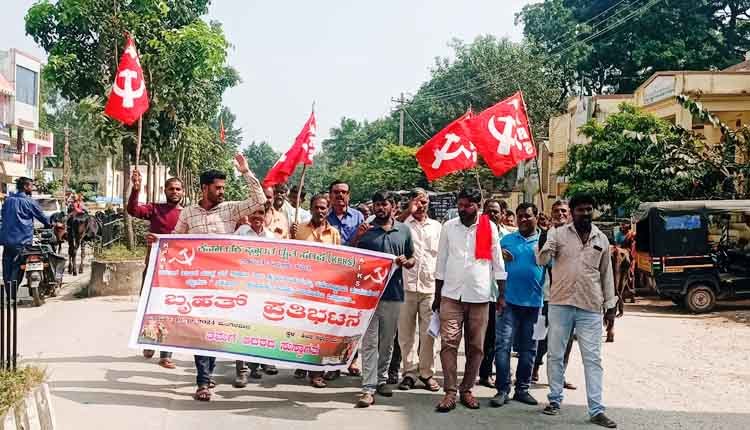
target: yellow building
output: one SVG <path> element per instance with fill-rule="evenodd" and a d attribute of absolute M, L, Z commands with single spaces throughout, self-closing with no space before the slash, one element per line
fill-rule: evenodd
<path fill-rule="evenodd" d="M 619 104 L 623 102 L 633 103 L 633 95 L 599 95 L 595 96 L 575 97 L 570 99 L 565 113 L 551 118 L 549 124 L 548 151 L 541 151 L 540 165 L 542 172 L 542 190 L 547 197 L 544 208 L 550 208 L 552 203 L 563 194 L 567 188 L 566 178 L 558 175 L 559 170 L 567 163 L 569 148 L 574 145 L 588 143 L 588 139 L 578 132 L 579 128 L 591 119 L 603 121 L 611 114 L 618 111 Z"/>
<path fill-rule="evenodd" d="M 623 102 L 629 102 L 658 117 L 703 135 L 709 144 L 719 144 L 721 135 L 719 129 L 692 116 L 677 100 L 676 96 L 683 94 L 700 103 L 728 126 L 737 128 L 744 124 L 750 124 L 750 61 L 746 61 L 721 71 L 669 71 L 657 72 L 635 90 L 633 95 L 604 95 L 589 97 L 576 97 L 569 100 L 567 112 L 549 119 L 549 170 L 542 173 L 542 180 L 546 182 L 547 196 L 550 202 L 563 195 L 567 187 L 566 178 L 558 175 L 559 170 L 565 165 L 569 148 L 573 145 L 587 143 L 586 138 L 578 133 L 579 127 L 592 118 L 602 122 L 609 115 L 618 111 L 618 105 Z M 738 154 L 738 161 L 746 158 Z"/>

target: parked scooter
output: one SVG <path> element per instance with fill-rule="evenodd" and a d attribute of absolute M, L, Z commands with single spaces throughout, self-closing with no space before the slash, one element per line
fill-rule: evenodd
<path fill-rule="evenodd" d="M 57 296 L 57 290 L 61 288 L 65 266 L 66 258 L 54 253 L 53 248 L 54 235 L 50 229 L 40 230 L 39 236 L 35 236 L 32 245 L 26 246 L 20 256 L 22 264 L 21 269 L 25 271 L 26 285 L 35 307 L 41 306 L 44 302 L 45 297 L 53 297 Z"/>

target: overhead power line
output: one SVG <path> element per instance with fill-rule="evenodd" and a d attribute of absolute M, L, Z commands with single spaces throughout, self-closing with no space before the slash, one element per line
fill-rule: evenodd
<path fill-rule="evenodd" d="M 585 22 L 577 23 L 574 28 L 564 33 L 551 42 L 552 45 L 564 39 L 573 40 L 571 39 L 576 39 L 580 36 L 575 33 L 577 29 L 588 24 L 626 1 L 634 1 L 626 5 L 600 21 L 592 25 L 591 31 L 595 31 L 596 27 L 600 27 L 603 25 L 608 25 L 608 21 L 609 21 L 615 18 L 623 12 L 637 5 L 637 3 L 647 0 L 620 0 L 620 1 L 611 6 Z"/>

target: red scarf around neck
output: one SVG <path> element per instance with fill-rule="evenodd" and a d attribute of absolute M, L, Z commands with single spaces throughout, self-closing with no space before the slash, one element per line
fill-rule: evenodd
<path fill-rule="evenodd" d="M 475 258 L 478 260 L 482 259 L 487 260 L 492 260 L 492 238 L 491 221 L 489 215 L 480 215 L 476 231 L 475 250 Z"/>

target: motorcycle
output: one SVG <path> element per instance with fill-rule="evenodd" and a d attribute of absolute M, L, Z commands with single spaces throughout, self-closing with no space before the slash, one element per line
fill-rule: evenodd
<path fill-rule="evenodd" d="M 44 303 L 45 297 L 55 297 L 62 284 L 66 258 L 58 255 L 53 250 L 54 235 L 50 229 L 40 230 L 39 236 L 35 236 L 31 245 L 25 247 L 20 256 L 22 264 L 21 269 L 25 271 L 26 285 L 34 306 L 39 307 Z"/>

